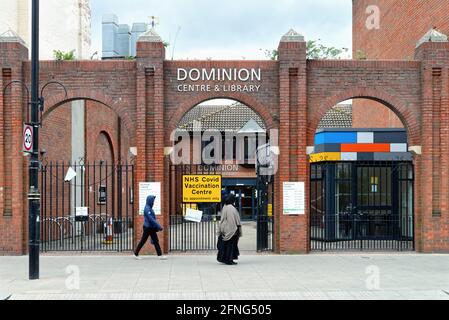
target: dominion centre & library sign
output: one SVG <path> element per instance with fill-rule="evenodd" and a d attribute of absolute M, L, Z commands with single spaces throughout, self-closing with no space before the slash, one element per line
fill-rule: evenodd
<path fill-rule="evenodd" d="M 189 69 L 181 68 L 177 68 L 177 82 L 189 82 L 178 84 L 177 88 L 178 92 L 258 92 L 261 87 L 261 69 L 249 68 L 217 68 L 205 69 L 193 68 Z M 229 82 L 236 82 L 234 83 L 229 84 Z"/>

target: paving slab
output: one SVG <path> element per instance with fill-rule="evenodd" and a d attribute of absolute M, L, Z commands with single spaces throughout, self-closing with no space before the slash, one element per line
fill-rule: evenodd
<path fill-rule="evenodd" d="M 111 256 L 61 255 L 41 256 L 41 280 L 28 281 L 28 257 L 0 257 L 0 299 L 11 295 L 10 299 L 38 299 L 42 300 L 65 299 L 71 300 L 138 299 L 161 300 L 165 299 L 210 300 L 246 299 L 269 300 L 318 300 L 322 299 L 343 300 L 355 299 L 366 300 L 382 299 L 409 300 L 424 299 L 449 300 L 449 255 L 433 254 L 401 254 L 383 253 L 377 254 L 362 253 L 356 254 L 267 255 L 243 254 L 237 266 L 228 266 L 216 263 L 214 255 L 170 255 L 168 261 L 162 261 L 152 256 L 145 256 L 143 260 L 136 260 L 132 257 L 123 255 Z"/>

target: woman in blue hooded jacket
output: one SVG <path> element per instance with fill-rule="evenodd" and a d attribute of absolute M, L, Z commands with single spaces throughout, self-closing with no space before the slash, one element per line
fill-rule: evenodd
<path fill-rule="evenodd" d="M 157 234 L 157 232 L 164 230 L 157 221 L 156 216 L 153 209 L 154 202 L 156 197 L 151 195 L 146 198 L 146 204 L 144 210 L 144 219 L 143 232 L 142 237 L 134 253 L 135 257 L 140 260 L 139 253 L 141 249 L 147 241 L 149 237 L 151 237 L 151 241 L 155 248 L 158 256 L 162 259 L 166 259 L 166 257 L 162 255 L 162 252 Z"/>

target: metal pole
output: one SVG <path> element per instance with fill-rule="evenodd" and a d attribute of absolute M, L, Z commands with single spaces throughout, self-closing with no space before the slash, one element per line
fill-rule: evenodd
<path fill-rule="evenodd" d="M 39 279 L 39 258 L 40 236 L 40 196 L 38 186 L 38 173 L 39 165 L 38 152 L 39 148 L 38 133 L 39 128 L 38 121 L 40 100 L 39 97 L 39 0 L 32 0 L 32 45 L 31 68 L 31 124 L 34 128 L 33 137 L 33 151 L 30 158 L 29 171 L 29 191 L 28 195 L 29 207 L 29 279 L 34 280 Z"/>

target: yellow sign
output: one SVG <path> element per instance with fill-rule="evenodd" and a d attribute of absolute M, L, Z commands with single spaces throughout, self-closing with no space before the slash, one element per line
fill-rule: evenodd
<path fill-rule="evenodd" d="M 311 154 L 310 157 L 310 162 L 313 163 L 317 162 L 334 161 L 340 161 L 341 159 L 341 153 L 339 152 L 324 152 L 322 153 Z"/>
<path fill-rule="evenodd" d="M 268 204 L 268 211 L 267 209 L 268 213 L 267 211 L 269 217 L 272 217 L 273 215 L 273 206 L 272 204 Z"/>
<path fill-rule="evenodd" d="M 183 203 L 220 203 L 221 201 L 222 178 L 221 175 L 183 175 Z"/>

